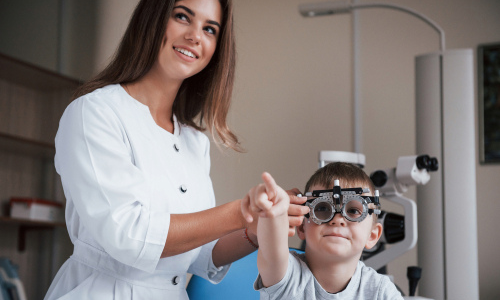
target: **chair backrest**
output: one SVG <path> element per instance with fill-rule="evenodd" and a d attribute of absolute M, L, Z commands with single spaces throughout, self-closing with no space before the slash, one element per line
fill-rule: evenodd
<path fill-rule="evenodd" d="M 200 277 L 193 275 L 188 284 L 187 290 L 190 300 L 226 300 L 224 299 L 233 300 L 252 300 L 259 299 L 260 296 L 258 292 L 253 289 L 253 284 L 256 279 L 258 274 L 257 263 L 257 251 L 256 251 L 248 255 L 233 263 L 225 277 L 219 284 L 212 284 L 208 281 Z M 300 253 L 304 253 L 300 249 L 289 249 Z"/>

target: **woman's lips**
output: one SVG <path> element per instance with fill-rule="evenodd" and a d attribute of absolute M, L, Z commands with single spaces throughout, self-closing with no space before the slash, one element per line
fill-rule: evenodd
<path fill-rule="evenodd" d="M 192 49 L 184 47 L 178 47 L 174 46 L 173 48 L 176 52 L 181 54 L 189 58 L 194 59 L 198 59 L 199 57 L 198 53 Z"/>

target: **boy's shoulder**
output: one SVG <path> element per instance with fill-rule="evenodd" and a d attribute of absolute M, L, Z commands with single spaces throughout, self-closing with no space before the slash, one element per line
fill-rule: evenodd
<path fill-rule="evenodd" d="M 302 262 L 305 264 L 306 260 L 305 253 L 303 251 L 299 250 L 290 249 L 289 254 L 293 257 Z"/>
<path fill-rule="evenodd" d="M 387 275 L 381 274 L 372 268 L 366 265 L 361 261 L 359 261 L 355 274 L 350 282 L 358 282 L 359 290 L 362 295 L 358 295 L 365 298 L 360 299 L 369 299 L 373 298 L 373 295 L 377 295 L 377 299 L 403 299 L 395 284 L 391 280 Z M 352 280 L 356 277 L 357 280 Z"/>
<path fill-rule="evenodd" d="M 356 270 L 347 287 L 342 291 L 334 295 L 336 296 L 327 293 L 319 284 L 310 270 L 307 265 L 305 253 L 301 252 L 296 252 L 292 250 L 290 253 L 290 258 L 295 260 L 296 265 L 300 271 L 301 276 L 301 280 L 311 280 L 315 287 L 316 293 L 319 294 L 327 299 L 337 299 L 338 296 L 341 299 L 403 299 L 395 285 L 388 276 L 379 273 L 371 267 L 367 266 L 361 261 L 359 261 Z M 298 271 L 294 276 L 298 276 Z"/>

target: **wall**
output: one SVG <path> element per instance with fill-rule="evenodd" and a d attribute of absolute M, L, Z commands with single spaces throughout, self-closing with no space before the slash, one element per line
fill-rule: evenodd
<path fill-rule="evenodd" d="M 93 63 L 96 56 L 96 29 L 97 25 L 96 18 L 97 5 L 101 1 L 93 0 L 84 1 L 72 0 L 48 0 L 30 1 L 2 0 L 0 4 L 0 52 L 44 68 L 49 70 L 56 71 L 74 78 L 83 79 L 89 78 L 93 73 Z"/>
<path fill-rule="evenodd" d="M 7 0 L 0 1 L 0 52 L 50 69 L 55 70 L 57 63 L 57 53 L 59 45 L 58 36 L 59 9 L 58 0 L 24 1 Z"/>

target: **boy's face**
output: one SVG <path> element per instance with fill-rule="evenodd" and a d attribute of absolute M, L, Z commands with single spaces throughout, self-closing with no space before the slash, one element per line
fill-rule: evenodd
<path fill-rule="evenodd" d="M 327 223 L 318 225 L 305 218 L 303 223 L 298 229 L 298 236 L 302 239 L 307 241 L 306 245 L 306 250 L 315 256 L 321 255 L 323 258 L 326 253 L 329 260 L 340 261 L 344 261 L 347 259 L 354 259 L 358 260 L 364 248 L 370 249 L 376 244 L 382 232 L 382 225 L 378 223 L 373 223 L 373 215 L 369 215 L 361 222 L 352 222 L 345 219 L 340 213 L 336 213 L 333 219 Z M 320 186 L 313 186 L 311 190 L 322 190 L 326 187 Z"/>

